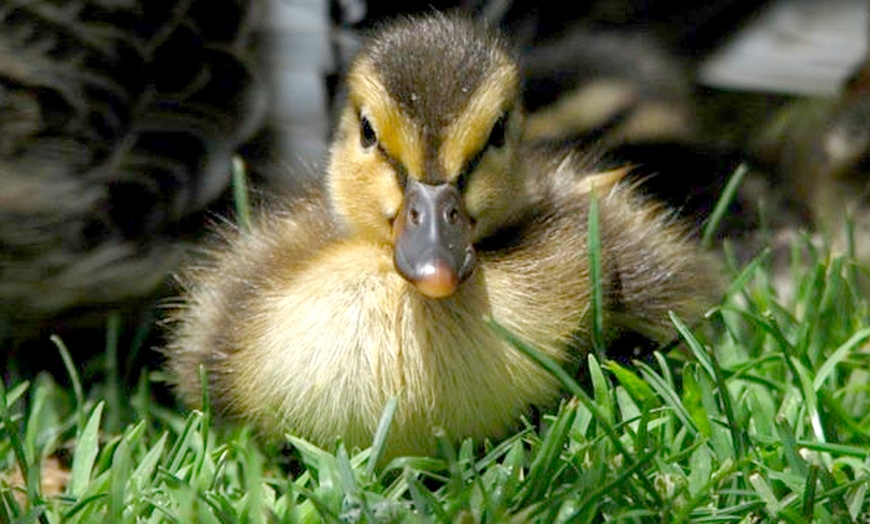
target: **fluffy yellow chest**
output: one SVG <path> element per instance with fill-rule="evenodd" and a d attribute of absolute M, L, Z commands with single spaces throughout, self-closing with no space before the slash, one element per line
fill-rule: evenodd
<path fill-rule="evenodd" d="M 350 446 L 368 446 L 386 402 L 395 395 L 400 403 L 390 434 L 390 453 L 425 453 L 432 450 L 434 428 L 443 428 L 452 438 L 498 436 L 510 428 L 529 405 L 551 401 L 559 391 L 552 379 L 487 326 L 485 317 L 493 317 L 557 358 L 563 358 L 572 333 L 580 326 L 574 293 L 569 313 L 556 302 L 536 300 L 535 272 L 548 269 L 483 263 L 455 296 L 441 301 L 423 298 L 394 271 L 388 248 L 345 240 L 327 248 L 302 267 L 291 281 L 278 285 L 259 301 L 248 325 L 240 326 L 237 340 L 242 340 L 246 349 L 233 357 L 237 409 L 254 414 L 264 429 L 292 432 L 327 447 L 339 436 Z"/>

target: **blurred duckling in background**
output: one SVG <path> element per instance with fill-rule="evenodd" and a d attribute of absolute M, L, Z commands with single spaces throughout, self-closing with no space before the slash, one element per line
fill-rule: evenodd
<path fill-rule="evenodd" d="M 556 381 L 491 328 L 489 317 L 565 366 L 580 365 L 592 345 L 587 220 L 591 196 L 598 195 L 606 338 L 619 352 L 618 340 L 637 334 L 659 344 L 674 337 L 666 313 L 672 310 L 689 323 L 697 321 L 716 295 L 718 281 L 714 262 L 699 250 L 666 212 L 638 198 L 631 186 L 620 182 L 623 171 L 596 173 L 573 156 L 548 154 L 525 144 L 519 68 L 503 40 L 462 18 L 438 15 L 400 20 L 382 29 L 354 60 L 348 74 L 346 101 L 330 152 L 326 184 L 281 210 L 265 209 L 248 231 L 225 231 L 225 241 L 183 277 L 186 291 L 167 350 L 168 364 L 183 400 L 194 406 L 202 399 L 198 368 L 207 369 L 209 396 L 217 412 L 231 419 L 253 422 L 265 435 L 294 434 L 329 447 L 339 438 L 350 447 L 368 447 L 387 401 L 397 396 L 398 408 L 388 438 L 388 455 L 427 454 L 435 450 L 434 430 L 441 427 L 452 439 L 502 437 L 531 405 L 548 405 L 561 394 Z"/>
<path fill-rule="evenodd" d="M 0 339 L 30 336 L 41 324 L 57 331 L 60 317 L 72 317 L 87 309 L 104 315 L 103 307 L 144 301 L 181 262 L 184 240 L 197 236 L 205 221 L 201 212 L 229 188 L 231 158 L 238 146 L 256 130 L 262 110 L 260 86 L 255 76 L 251 34 L 259 0 L 129 2 L 32 0 L 0 6 L 0 284 Z"/>
<path fill-rule="evenodd" d="M 840 98 L 803 98 L 790 103 L 773 116 L 753 143 L 753 154 L 781 185 L 788 188 L 787 195 L 804 208 L 809 218 L 810 226 L 823 233 L 837 252 L 853 254 L 858 261 L 865 265 L 870 265 L 870 177 L 870 65 L 870 59 L 866 58 L 846 85 Z"/>

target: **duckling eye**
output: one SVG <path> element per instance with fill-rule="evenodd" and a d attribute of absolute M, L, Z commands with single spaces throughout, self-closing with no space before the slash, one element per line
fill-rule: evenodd
<path fill-rule="evenodd" d="M 374 145 L 377 141 L 377 135 L 368 118 L 361 115 L 360 118 L 360 134 L 361 146 L 367 149 Z"/>
<path fill-rule="evenodd" d="M 507 113 L 503 113 L 494 124 L 487 142 L 487 146 L 498 148 L 502 147 L 505 143 L 506 135 L 506 129 Z"/>

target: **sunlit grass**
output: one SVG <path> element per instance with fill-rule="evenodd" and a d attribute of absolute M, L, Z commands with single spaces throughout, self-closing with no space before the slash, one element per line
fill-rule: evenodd
<path fill-rule="evenodd" d="M 6 471 L 0 484 L 0 522 L 310 522 L 397 522 L 401 521 L 538 522 L 756 522 L 851 522 L 869 518 L 870 458 L 870 329 L 865 302 L 848 280 L 854 266 L 848 258 L 824 256 L 806 244 L 796 251 L 792 300 L 779 300 L 763 259 L 737 271 L 724 302 L 711 313 L 711 325 L 694 332 L 674 316 L 675 331 L 685 343 L 683 348 L 630 368 L 589 356 L 590 391 L 581 390 L 565 373 L 559 377 L 573 394 L 537 427 L 528 426 L 502 442 L 461 444 L 456 450 L 444 439 L 438 457 L 398 458 L 376 468 L 384 440 L 381 433 L 373 450 L 319 449 L 295 437 L 287 437 L 299 460 L 290 467 L 284 454 L 257 441 L 248 429 L 214 429 L 207 414 L 196 412 L 185 415 L 169 411 L 151 401 L 147 379 L 133 399 L 114 407 L 83 389 L 73 366 L 69 366 L 73 387 L 65 391 L 45 375 L 29 383 L 5 384 L 0 392 L 0 469 Z M 69 447 L 64 489 L 56 494 L 45 491 L 41 476 L 58 474 L 44 466 L 46 458 L 61 454 Z M 111 411 L 132 410 L 135 422 L 115 432 L 106 430 Z M 545 357 L 518 342 L 519 347 L 548 367 Z M 69 359 L 66 349 L 59 343 L 58 359 Z"/>

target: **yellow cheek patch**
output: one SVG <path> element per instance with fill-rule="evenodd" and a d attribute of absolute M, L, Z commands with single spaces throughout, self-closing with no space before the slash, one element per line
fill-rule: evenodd
<path fill-rule="evenodd" d="M 506 62 L 485 80 L 470 97 L 469 102 L 462 113 L 447 127 L 442 137 L 442 144 L 439 154 L 439 160 L 449 179 L 453 180 L 460 174 L 468 160 L 481 151 L 489 137 L 494 124 L 504 111 L 510 108 L 508 104 L 518 97 L 518 73 L 515 66 Z"/>
<path fill-rule="evenodd" d="M 394 169 L 379 151 L 362 151 L 359 139 L 359 121 L 355 110 L 348 107 L 343 114 L 339 129 L 340 137 L 333 144 L 330 151 L 330 162 L 328 182 L 330 195 L 338 215 L 344 218 L 345 223 L 350 224 L 357 228 L 356 232 L 374 240 L 387 242 L 389 238 L 390 221 L 397 213 L 402 201 L 402 192 Z"/>
<path fill-rule="evenodd" d="M 359 108 L 370 121 L 377 135 L 380 146 L 391 158 L 404 166 L 410 176 L 421 176 L 424 168 L 424 149 L 420 132 L 411 120 L 401 110 L 398 104 L 393 100 L 370 62 L 362 61 L 355 66 L 348 79 L 349 83 L 352 87 L 352 103 Z"/>

